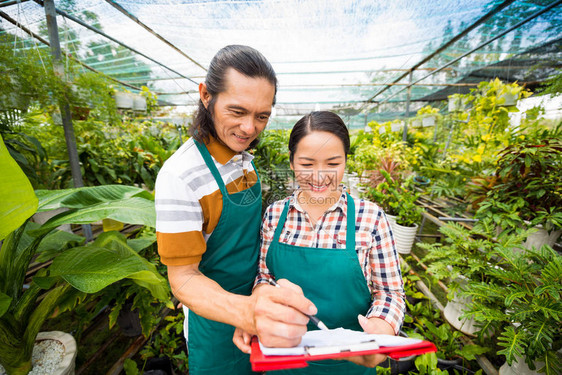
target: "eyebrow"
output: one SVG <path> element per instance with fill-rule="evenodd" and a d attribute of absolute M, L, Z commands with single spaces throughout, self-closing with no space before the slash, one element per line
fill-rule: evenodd
<path fill-rule="evenodd" d="M 230 105 L 226 107 L 228 108 L 226 109 L 233 110 L 238 110 L 246 112 L 249 112 L 246 108 L 238 105 Z M 271 111 L 266 111 L 258 113 L 260 115 L 264 115 L 264 114 L 269 116 L 271 115 Z"/>
<path fill-rule="evenodd" d="M 316 160 L 316 159 L 308 157 L 300 156 L 302 157 L 298 157 L 298 159 L 301 159 L 313 161 Z M 331 160 L 343 158 L 342 156 L 334 156 L 332 157 L 331 157 L 325 160 Z"/>

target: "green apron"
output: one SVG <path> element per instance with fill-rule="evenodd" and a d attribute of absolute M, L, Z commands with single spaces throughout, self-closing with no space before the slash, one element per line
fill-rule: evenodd
<path fill-rule="evenodd" d="M 261 185 L 259 180 L 250 188 L 237 193 L 228 194 L 225 184 L 206 147 L 202 143 L 194 141 L 221 190 L 223 201 L 222 212 L 219 222 L 206 243 L 207 247 L 198 268 L 206 276 L 217 282 L 226 291 L 242 295 L 250 295 L 257 272 L 260 239 L 261 207 Z M 232 342 L 234 327 L 226 324 L 206 319 L 190 311 L 188 319 L 189 331 L 188 347 L 189 351 L 189 374 L 194 375 L 252 374 L 249 355 L 240 351 Z"/>
<path fill-rule="evenodd" d="M 371 302 L 371 295 L 357 257 L 355 246 L 355 208 L 353 200 L 348 193 L 347 198 L 347 220 L 346 249 L 311 248 L 288 245 L 279 241 L 288 212 L 289 202 L 285 205 L 267 254 L 266 263 L 269 270 L 277 279 L 287 279 L 303 288 L 304 295 L 314 303 L 318 309 L 317 317 L 332 329 L 340 327 L 362 331 L 357 318 L 358 314 L 365 314 L 369 309 Z M 291 374 L 351 374 L 376 374 L 376 370 L 357 365 L 348 361 L 338 360 L 310 362 L 308 368 L 272 372 L 272 375 Z M 308 330 L 318 329 L 314 324 L 309 323 Z"/>

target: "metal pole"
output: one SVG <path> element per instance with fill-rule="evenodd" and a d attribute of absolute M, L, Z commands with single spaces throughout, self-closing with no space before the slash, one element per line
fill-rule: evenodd
<path fill-rule="evenodd" d="M 404 123 L 403 135 L 402 140 L 405 144 L 407 140 L 408 121 L 410 114 L 410 106 L 411 90 L 411 86 L 412 85 L 408 86 L 407 96 L 406 107 L 406 118 L 404 122 Z M 410 70 L 409 75 L 409 84 L 411 84 L 412 80 L 413 70 Z"/>
<path fill-rule="evenodd" d="M 84 187 L 79 161 L 75 135 L 72 122 L 70 108 L 68 103 L 61 100 L 59 103 L 64 131 L 65 138 L 74 187 Z M 44 0 L 44 6 L 50 43 L 51 52 L 53 57 L 53 65 L 55 73 L 64 78 L 64 66 L 61 60 L 61 49 L 58 34 L 58 30 L 54 0 Z M 88 242 L 92 239 L 92 234 L 90 225 L 83 225 L 82 228 Z"/>

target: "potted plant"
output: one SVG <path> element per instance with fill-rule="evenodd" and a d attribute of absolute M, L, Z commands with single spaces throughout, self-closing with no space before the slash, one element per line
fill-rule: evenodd
<path fill-rule="evenodd" d="M 53 261 L 51 265 L 37 273 L 24 289 L 26 273 L 38 249 L 52 231 L 60 225 L 69 223 L 78 224 L 90 223 L 107 217 L 125 222 L 154 226 L 154 209 L 151 195 L 142 189 L 125 186 L 104 186 L 53 191 L 38 191 L 36 195 L 25 175 L 10 156 L 0 137 L 0 165 L 3 175 L 0 191 L 2 197 L 0 207 L 0 238 L 3 242 L 0 251 L 0 363 L 9 374 L 27 374 L 31 369 L 31 356 L 34 343 L 43 323 L 56 309 L 60 312 L 71 308 L 87 293 L 94 293 L 115 282 L 127 278 L 150 290 L 154 297 L 163 300 L 169 299 L 169 289 L 166 281 L 147 260 L 141 257 L 127 242 L 124 236 L 116 232 L 104 233 L 90 244 L 68 248 L 51 249 L 47 258 Z M 69 210 L 52 218 L 37 228 L 28 223 L 28 218 L 39 209 L 48 210 L 66 206 Z"/>
<path fill-rule="evenodd" d="M 474 317 L 465 315 L 461 318 L 471 302 L 470 298 L 462 294 L 471 280 L 486 281 L 485 271 L 490 265 L 493 247 L 497 245 L 493 239 L 494 231 L 488 231 L 476 226 L 470 230 L 454 222 L 438 228 L 444 236 L 444 241 L 440 243 L 418 243 L 419 247 L 427 251 L 422 261 L 428 265 L 428 271 L 432 273 L 437 280 L 447 280 L 449 291 L 447 304 L 444 311 L 445 317 L 450 324 L 464 333 L 474 335 L 480 330 Z M 510 237 L 502 236 L 509 243 L 514 243 Z"/>
<path fill-rule="evenodd" d="M 369 188 L 366 193 L 367 197 L 378 204 L 390 218 L 389 220 L 393 233 L 397 251 L 402 254 L 409 254 L 414 242 L 418 224 L 421 220 L 423 209 L 414 204 L 420 195 L 414 189 L 412 178 L 401 182 L 401 179 L 394 178 L 385 170 L 381 169 L 380 173 L 385 179 L 376 185 Z"/>
<path fill-rule="evenodd" d="M 487 194 L 486 199 L 481 202 L 476 217 L 497 226 L 501 231 L 514 232 L 521 232 L 531 228 L 536 231 L 528 236 L 525 243 L 526 248 L 539 247 L 545 244 L 552 246 L 562 232 L 562 181 L 562 125 L 551 130 L 545 129 L 533 134 L 528 134 L 523 140 L 504 149 L 497 162 L 495 174 L 495 183 Z"/>
<path fill-rule="evenodd" d="M 460 112 L 464 111 L 467 107 L 468 103 L 468 97 L 465 95 L 457 94 L 453 94 L 448 97 L 448 110 L 450 113 L 455 112 Z"/>
<path fill-rule="evenodd" d="M 493 255 L 497 262 L 493 267 L 488 267 L 483 270 L 485 280 L 471 280 L 465 292 L 473 301 L 466 313 L 472 315 L 485 326 L 496 332 L 497 354 L 505 356 L 506 363 L 500 370 L 500 374 L 535 374 L 534 370 L 546 374 L 559 374 L 562 367 L 562 303 L 560 297 L 562 293 L 562 256 L 547 245 L 539 249 L 532 249 L 525 252 L 516 251 L 510 244 L 499 244 L 492 249 Z"/>
<path fill-rule="evenodd" d="M 422 126 L 425 127 L 435 126 L 436 121 L 439 110 L 438 108 L 434 108 L 428 105 L 421 108 L 417 113 L 418 117 L 421 118 Z"/>

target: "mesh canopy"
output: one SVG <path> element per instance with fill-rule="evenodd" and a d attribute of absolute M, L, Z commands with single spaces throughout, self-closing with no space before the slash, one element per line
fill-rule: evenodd
<path fill-rule="evenodd" d="M 203 80 L 210 60 L 219 49 L 228 44 L 247 44 L 259 50 L 271 61 L 278 75 L 279 87 L 274 125 L 293 124 L 295 118 L 314 109 L 336 109 L 357 126 L 371 119 L 403 115 L 409 91 L 412 112 L 429 101 L 444 100 L 449 94 L 466 92 L 477 83 L 497 76 L 503 80 L 536 83 L 553 75 L 560 66 L 561 57 L 562 15 L 560 1 L 514 1 L 458 0 L 452 1 L 404 0 L 387 1 L 377 0 L 231 0 L 57 0 L 54 5 L 65 15 L 57 17 L 62 49 L 91 67 L 135 88 L 146 85 L 159 95 L 159 100 L 191 110 L 198 100 L 197 84 Z M 31 37 L 7 19 L 10 18 L 39 35 L 46 36 L 45 12 L 39 1 L 0 1 L 0 32 L 12 34 L 14 48 L 49 48 L 37 40 L 30 44 Z M 410 82 L 416 83 L 408 90 L 406 85 Z M 485 46 L 476 48 L 496 38 Z"/>

